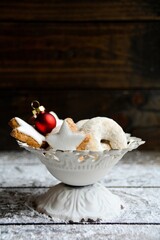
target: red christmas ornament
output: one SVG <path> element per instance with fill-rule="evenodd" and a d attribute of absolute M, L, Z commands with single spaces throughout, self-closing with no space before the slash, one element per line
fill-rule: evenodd
<path fill-rule="evenodd" d="M 31 105 L 33 109 L 32 113 L 33 113 L 35 129 L 41 133 L 41 134 L 46 135 L 46 134 L 51 132 L 54 127 L 55 129 L 56 125 L 56 120 L 54 116 L 48 112 L 47 112 L 43 106 L 40 106 L 40 103 L 37 101 L 35 101 L 31 103 Z"/>

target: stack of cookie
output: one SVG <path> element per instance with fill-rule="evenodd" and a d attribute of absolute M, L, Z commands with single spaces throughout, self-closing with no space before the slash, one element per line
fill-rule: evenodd
<path fill-rule="evenodd" d="M 85 151 L 83 150 L 97 151 L 101 151 L 115 149 L 122 149 L 127 148 L 127 142 L 126 135 L 122 128 L 113 120 L 109 118 L 105 117 L 97 117 L 90 119 L 82 120 L 76 123 L 71 118 L 67 118 L 61 121 L 54 112 L 49 112 L 56 117 L 56 125 L 51 132 L 44 135 L 37 130 L 34 125 L 31 125 L 26 122 L 18 117 L 13 118 L 8 122 L 12 129 L 11 136 L 17 140 L 22 142 L 34 148 L 40 148 L 47 149 L 48 147 L 54 150 L 64 150 L 62 151 L 72 150 Z"/>

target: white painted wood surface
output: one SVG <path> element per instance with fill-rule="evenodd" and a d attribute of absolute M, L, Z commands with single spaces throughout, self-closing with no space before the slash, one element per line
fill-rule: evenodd
<path fill-rule="evenodd" d="M 121 197 L 124 202 L 126 207 L 122 211 L 121 216 L 108 222 L 92 223 L 83 224 L 81 223 L 71 224 L 61 223 L 42 214 L 37 213 L 32 207 L 32 200 L 38 195 L 48 190 L 48 187 L 57 184 L 57 180 L 53 178 L 42 163 L 30 153 L 25 151 L 19 151 L 15 152 L 1 152 L 0 155 L 0 239 L 25 239 L 72 239 L 85 239 L 89 240 L 96 239 L 154 239 L 160 239 L 160 152 L 146 152 L 134 151 L 127 154 L 108 174 L 101 182 L 114 193 Z"/>

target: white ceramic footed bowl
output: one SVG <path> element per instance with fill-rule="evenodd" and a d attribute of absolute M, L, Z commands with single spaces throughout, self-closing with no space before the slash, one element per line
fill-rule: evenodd
<path fill-rule="evenodd" d="M 127 152 L 137 148 L 137 147 L 145 142 L 140 139 L 135 137 L 130 137 L 130 135 L 127 135 L 128 139 L 128 145 L 126 149 L 120 150 L 114 150 L 98 152 L 88 151 L 62 151 L 58 150 L 53 152 L 53 149 L 48 150 L 44 150 L 34 149 L 30 147 L 26 146 L 27 145 L 19 142 L 19 145 L 30 151 L 35 153 L 39 157 L 41 161 L 52 175 L 59 180 L 64 183 L 73 186 L 84 186 L 92 184 L 103 178 L 106 174 Z"/>

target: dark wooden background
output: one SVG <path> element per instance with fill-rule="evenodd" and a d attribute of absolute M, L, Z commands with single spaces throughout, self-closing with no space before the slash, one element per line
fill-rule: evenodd
<path fill-rule="evenodd" d="M 48 110 L 53 110 L 62 118 L 70 116 L 76 121 L 80 119 L 101 116 L 111 117 L 123 127 L 125 131 L 143 139 L 147 143 L 140 149 L 158 150 L 160 145 L 160 0 L 114 0 L 110 1 L 104 0 L 51 0 L 6 0 L 0 2 L 0 101 L 1 117 L 0 132 L 1 138 L 0 150 L 19 149 L 14 139 L 10 137 L 9 119 L 14 116 L 18 116 L 27 121 L 31 115 L 30 103 L 37 98 Z"/>

